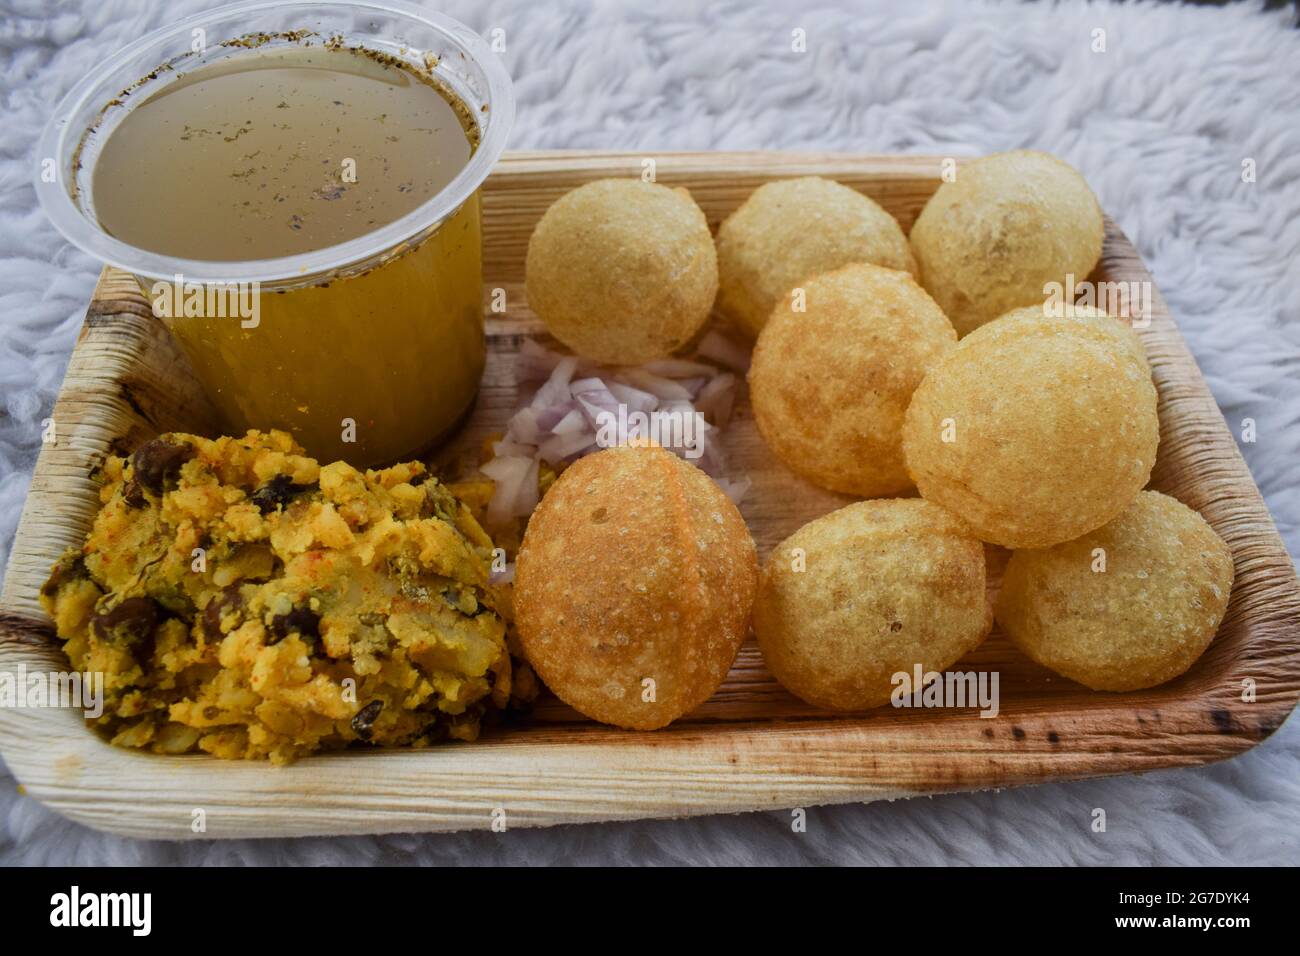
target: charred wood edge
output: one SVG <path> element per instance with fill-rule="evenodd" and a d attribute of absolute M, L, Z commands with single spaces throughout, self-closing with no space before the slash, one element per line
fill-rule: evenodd
<path fill-rule="evenodd" d="M 17 644 L 48 649 L 57 647 L 55 629 L 52 621 L 36 619 L 0 608 L 0 645 Z"/>

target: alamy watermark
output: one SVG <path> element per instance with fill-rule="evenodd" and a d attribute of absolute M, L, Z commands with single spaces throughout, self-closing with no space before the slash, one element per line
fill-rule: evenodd
<path fill-rule="evenodd" d="M 705 444 L 702 437 L 710 427 L 703 414 L 697 411 L 672 409 L 651 411 L 629 410 L 627 405 L 620 403 L 616 411 L 602 410 L 596 414 L 596 445 L 602 449 L 643 441 L 650 441 L 667 449 L 677 451 L 685 458 L 695 460 L 703 455 Z"/>
<path fill-rule="evenodd" d="M 1131 281 L 1076 282 L 1074 274 L 1068 273 L 1064 283 L 1052 281 L 1043 285 L 1044 314 L 1051 317 L 1073 317 L 1077 310 L 1094 308 L 1115 317 L 1129 320 L 1132 328 L 1145 328 L 1150 325 L 1153 293 L 1152 284 L 1148 281 L 1135 280 Z"/>
<path fill-rule="evenodd" d="M 980 707 L 980 718 L 995 718 L 1000 711 L 999 672 L 947 672 L 923 671 L 922 664 L 915 664 L 912 673 L 900 671 L 893 674 L 890 681 L 894 688 L 891 694 L 891 705 L 897 708 L 957 708 Z"/>
<path fill-rule="evenodd" d="M 152 285 L 150 292 L 152 310 L 156 318 L 164 319 L 185 318 L 238 318 L 243 329 L 254 329 L 260 324 L 260 283 L 256 281 L 248 282 L 206 282 L 186 280 L 181 274 L 175 274 L 171 281 L 159 280 Z"/>
<path fill-rule="evenodd" d="M 71 708 L 82 709 L 89 720 L 100 717 L 104 710 L 104 676 L 97 672 L 54 672 L 28 671 L 26 664 L 19 664 L 16 671 L 0 671 L 0 707 L 15 709 Z"/>

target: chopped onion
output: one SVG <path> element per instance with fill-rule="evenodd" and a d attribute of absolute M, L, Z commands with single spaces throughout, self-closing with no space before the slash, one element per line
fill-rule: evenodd
<path fill-rule="evenodd" d="M 530 513 L 537 503 L 537 460 L 532 457 L 507 456 L 495 458 L 481 466 L 481 470 L 495 482 L 494 493 L 488 505 L 486 517 L 490 525 L 500 526 L 514 516 L 524 513 Z"/>
<path fill-rule="evenodd" d="M 570 411 L 581 409 L 580 404 L 575 400 L 569 397 L 567 391 L 565 400 L 543 409 L 536 409 L 536 427 L 537 433 L 531 444 L 539 444 L 545 436 L 553 431 L 555 426 L 567 416 Z"/>
<path fill-rule="evenodd" d="M 609 390 L 620 402 L 628 407 L 629 412 L 638 411 L 647 413 L 658 407 L 659 401 L 658 397 L 651 393 L 617 382 L 611 382 L 608 386 Z"/>
<path fill-rule="evenodd" d="M 657 376 L 640 368 L 629 368 L 623 371 L 623 378 L 635 387 L 652 394 L 662 400 L 675 399 L 688 401 L 692 399 L 691 391 L 678 382 Z"/>
<path fill-rule="evenodd" d="M 545 440 L 538 449 L 538 456 L 549 464 L 555 465 L 563 461 L 576 452 L 581 451 L 594 443 L 594 434 L 586 430 L 573 434 L 557 434 Z"/>
<path fill-rule="evenodd" d="M 747 373 L 751 363 L 751 349 L 736 342 L 718 330 L 712 329 L 703 336 L 698 347 L 699 356 L 709 359 L 740 373 Z"/>
<path fill-rule="evenodd" d="M 598 392 L 592 391 L 578 395 L 577 399 L 594 432 L 602 426 L 604 416 L 612 415 L 617 421 L 619 409 L 619 403 L 616 397 L 607 390 Z"/>
<path fill-rule="evenodd" d="M 580 408 L 573 408 L 550 430 L 556 435 L 567 435 L 587 430 L 588 424 L 586 416 Z"/>
<path fill-rule="evenodd" d="M 721 373 L 709 381 L 696 397 L 695 407 L 710 421 L 721 428 L 729 423 L 734 407 L 736 388 L 736 377 L 731 373 Z"/>
<path fill-rule="evenodd" d="M 493 445 L 495 457 L 480 468 L 496 484 L 487 511 L 487 524 L 499 527 L 512 519 L 528 516 L 537 505 L 539 461 L 559 468 L 610 443 L 602 431 L 611 415 L 616 426 L 615 441 L 621 444 L 638 437 L 650 437 L 715 478 L 727 494 L 738 502 L 750 485 L 748 479 L 727 480 L 725 458 L 716 431 L 730 420 L 734 407 L 738 375 L 698 360 L 670 358 L 638 367 L 601 367 L 589 361 L 553 352 L 530 338 L 522 343 L 515 370 L 518 381 L 541 381 L 532 397 L 511 418 L 504 437 Z M 702 340 L 699 355 L 707 357 L 705 346 L 723 364 L 744 371 L 736 363 L 748 364 L 747 352 L 713 332 Z"/>
<path fill-rule="evenodd" d="M 568 400 L 571 396 L 569 386 L 578 365 L 577 357 L 567 356 L 558 363 L 548 379 L 537 392 L 532 401 L 532 407 L 540 410 Z"/>
<path fill-rule="evenodd" d="M 512 418 L 509 424 L 507 435 L 512 441 L 526 445 L 536 445 L 539 439 L 539 411 L 531 407 L 526 407 L 519 410 Z"/>

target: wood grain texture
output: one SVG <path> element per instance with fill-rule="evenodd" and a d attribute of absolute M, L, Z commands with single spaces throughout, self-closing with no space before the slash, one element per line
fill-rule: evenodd
<path fill-rule="evenodd" d="M 1160 397 L 1161 446 L 1152 485 L 1200 511 L 1233 549 L 1237 578 L 1228 612 L 1214 644 L 1186 676 L 1156 689 L 1120 695 L 1090 692 L 1027 661 L 998 633 L 955 668 L 999 673 L 1002 710 L 996 719 L 980 719 L 974 711 L 879 710 L 852 716 L 830 716 L 793 698 L 771 679 L 752 640 L 745 644 L 722 689 L 697 710 L 662 732 L 634 733 L 594 725 L 553 698 L 542 700 L 527 725 L 491 731 L 477 744 L 325 755 L 279 769 L 260 763 L 223 763 L 204 756 L 168 758 L 112 748 L 88 730 L 74 711 L 0 709 L 0 751 L 29 794 L 71 818 L 102 829 L 141 837 L 237 837 L 488 828 L 499 808 L 510 827 L 780 808 L 995 787 L 1207 763 L 1242 752 L 1277 730 L 1300 696 L 1300 590 L 1288 555 L 1211 394 L 1157 292 L 1150 327 L 1142 331 Z M 53 416 L 58 441 L 42 449 L 0 601 L 0 670 L 61 670 L 67 666 L 35 597 L 59 551 L 82 540 L 99 501 L 92 471 L 105 456 L 167 429 L 219 434 L 220 424 L 169 336 L 151 316 L 132 278 L 108 269 L 98 286 Z M 715 226 L 758 185 L 776 177 L 824 174 L 875 197 L 908 228 L 939 180 L 939 158 L 749 153 L 617 154 L 513 153 L 499 165 L 484 190 L 485 275 L 488 289 L 506 289 L 508 313 L 488 319 L 490 361 L 474 417 L 440 458 L 447 468 L 472 457 L 484 436 L 501 429 L 517 401 L 513 357 L 525 336 L 546 337 L 524 300 L 522 264 L 530 230 L 550 202 L 575 185 L 601 176 L 641 175 L 643 158 L 655 158 L 658 181 L 688 187 Z M 733 472 L 755 482 L 742 507 L 762 555 L 799 526 L 849 500 L 814 488 L 774 462 L 760 440 L 744 399 L 726 439 Z M 1151 281 L 1134 249 L 1109 221 L 1099 281 Z M 990 592 L 994 591 L 1007 553 L 990 547 Z M 192 809 L 206 810 L 207 833 L 191 832 Z M 1243 680 L 1255 681 L 1257 700 L 1242 701 Z"/>

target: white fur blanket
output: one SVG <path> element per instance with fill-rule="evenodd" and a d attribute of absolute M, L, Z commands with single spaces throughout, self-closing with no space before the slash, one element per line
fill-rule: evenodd
<path fill-rule="evenodd" d="M 1286 12 L 1266 13 L 1253 4 L 1211 8 L 1147 3 L 1033 4 L 752 2 L 744 0 L 602 4 L 447 0 L 439 6 L 485 34 L 502 27 L 520 102 L 515 148 L 771 149 L 972 154 L 1023 146 L 1056 152 L 1081 170 L 1152 268 L 1230 423 L 1253 416 L 1260 436 L 1242 449 L 1294 555 L 1300 548 L 1300 399 L 1300 36 Z M 172 845 L 115 839 L 67 823 L 18 791 L 0 767 L 0 863 L 170 863 L 569 862 L 1246 864 L 1295 863 L 1300 854 L 1300 721 L 1292 720 L 1268 741 L 1240 758 L 1208 768 L 991 793 L 811 810 L 804 834 L 792 834 L 785 812 L 675 821 L 456 835 Z M 6 556 L 39 442 L 39 423 L 49 412 L 99 267 L 58 237 L 36 208 L 30 150 L 55 101 L 94 62 L 145 31 L 212 4 L 181 0 L 0 1 L 0 78 L 5 106 L 0 152 L 0 562 Z M 1107 809 L 1109 832 L 1094 835 L 1088 826 L 1095 806 Z M 807 53 L 790 52 L 795 28 L 806 30 Z M 1256 160 L 1257 182 L 1242 183 L 1245 158 Z M 1106 52 L 1092 52 L 1097 29 L 1106 30 Z"/>

